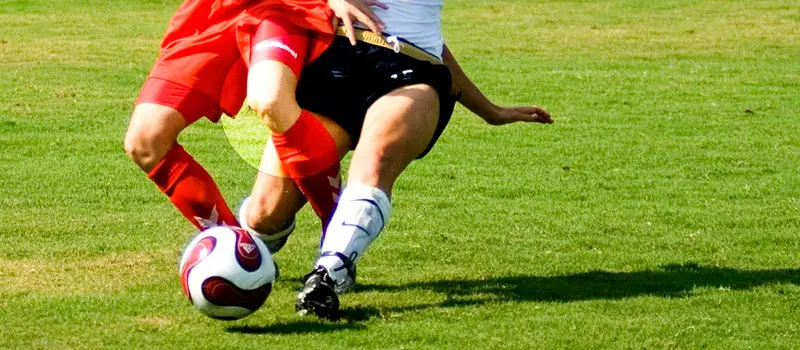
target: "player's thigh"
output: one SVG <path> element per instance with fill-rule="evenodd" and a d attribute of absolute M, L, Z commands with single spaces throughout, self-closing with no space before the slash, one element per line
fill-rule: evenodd
<path fill-rule="evenodd" d="M 137 105 L 131 117 L 125 137 L 124 144 L 126 152 L 139 166 L 148 171 L 170 150 L 177 139 L 178 135 L 186 126 L 186 122 L 182 114 L 174 108 L 152 103 L 142 103 Z"/>
<path fill-rule="evenodd" d="M 423 152 L 433 137 L 439 116 L 439 98 L 435 89 L 425 84 L 415 84 L 396 89 L 378 99 L 367 111 L 360 139 L 353 156 L 348 180 L 362 181 L 368 184 L 378 181 L 386 185 L 391 184 L 407 165 Z M 369 180 L 361 177 L 377 177 L 382 178 Z"/>
<path fill-rule="evenodd" d="M 431 86 L 424 84 L 416 84 L 398 88 L 376 100 L 369 108 L 365 117 L 359 146 L 364 143 L 363 149 L 372 149 L 386 151 L 414 159 L 424 150 L 431 139 L 438 121 L 439 107 L 439 98 L 437 93 Z"/>

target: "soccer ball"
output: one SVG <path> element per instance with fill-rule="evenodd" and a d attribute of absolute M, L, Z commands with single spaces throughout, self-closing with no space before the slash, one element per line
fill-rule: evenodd
<path fill-rule="evenodd" d="M 232 320 L 246 317 L 261 307 L 271 292 L 276 273 L 271 255 L 262 241 L 241 228 L 220 226 L 207 229 L 199 233 L 189 244 L 182 254 L 180 265 L 180 275 L 183 291 L 193 306 L 206 315 L 215 319 Z"/>

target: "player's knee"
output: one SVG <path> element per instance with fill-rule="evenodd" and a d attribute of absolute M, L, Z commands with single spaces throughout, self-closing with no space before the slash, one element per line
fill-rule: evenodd
<path fill-rule="evenodd" d="M 357 183 L 380 188 L 390 194 L 394 183 L 400 174 L 410 162 L 412 157 L 401 153 L 386 147 L 373 143 L 374 148 L 369 145 L 365 146 L 361 150 L 357 150 L 352 159 L 347 179 L 349 183 Z M 360 143 L 358 147 L 363 147 Z"/>
<path fill-rule="evenodd" d="M 145 170 L 148 170 L 155 166 L 156 161 L 152 147 L 148 147 L 148 143 L 141 134 L 134 132 L 136 131 L 129 130 L 126 134 L 124 141 L 124 149 L 129 159 L 130 159 L 141 168 Z"/>
<path fill-rule="evenodd" d="M 264 93 L 259 96 L 248 96 L 247 100 L 249 108 L 255 111 L 264 124 L 272 131 L 283 132 L 288 129 L 300 113 L 300 108 L 291 96 L 283 96 L 277 93 Z"/>
<path fill-rule="evenodd" d="M 152 104 L 141 104 L 136 107 L 132 117 L 123 142 L 124 149 L 128 157 L 143 170 L 150 171 L 166 154 L 176 142 L 178 133 L 185 127 L 185 121 L 179 112 L 171 108 Z"/>
<path fill-rule="evenodd" d="M 279 118 L 282 111 L 281 100 L 276 94 L 271 94 L 269 95 L 264 95 L 256 97 L 248 97 L 247 99 L 249 107 L 266 123 Z"/>
<path fill-rule="evenodd" d="M 124 139 L 124 149 L 128 157 L 144 171 L 150 171 L 167 152 L 173 143 L 168 140 L 162 140 L 157 133 L 153 133 L 143 129 L 134 127 L 128 129 Z"/>

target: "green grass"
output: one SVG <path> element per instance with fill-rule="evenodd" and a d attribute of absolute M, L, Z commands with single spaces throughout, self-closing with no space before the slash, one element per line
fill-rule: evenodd
<path fill-rule="evenodd" d="M 546 1 L 446 0 L 445 38 L 463 66 L 489 97 L 503 104 L 539 103 L 555 114 L 556 124 L 490 127 L 461 108 L 431 155 L 411 166 L 395 187 L 393 220 L 359 265 L 359 288 L 342 298 L 346 318 L 338 324 L 293 314 L 294 291 L 314 258 L 319 228 L 311 210 L 303 209 L 295 236 L 277 258 L 284 274 L 263 309 L 242 321 L 224 322 L 204 318 L 181 296 L 176 259 L 194 230 L 123 153 L 121 140 L 138 90 L 156 56 L 159 40 L 178 1 L 55 1 L 0 1 L 0 268 L 0 348 L 673 348 L 796 348 L 800 341 L 800 132 L 800 1 Z M 181 142 L 213 175 L 233 207 L 251 188 L 255 171 L 226 140 L 226 128 L 202 121 L 182 135 Z"/>

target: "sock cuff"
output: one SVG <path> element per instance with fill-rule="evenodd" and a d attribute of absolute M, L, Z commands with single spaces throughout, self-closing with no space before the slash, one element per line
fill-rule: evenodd
<path fill-rule="evenodd" d="M 279 239 L 286 237 L 294 231 L 295 225 L 295 218 L 284 227 L 275 232 L 265 233 L 260 232 L 254 229 L 247 224 L 246 215 L 251 199 L 250 195 L 241 202 L 237 215 L 237 218 L 241 228 L 266 242 Z"/>
<path fill-rule="evenodd" d="M 273 132 L 271 134 L 274 139 L 283 143 L 287 141 L 286 138 L 299 137 L 303 137 L 308 130 L 309 129 L 315 129 L 317 124 L 321 124 L 321 122 L 315 118 L 313 114 L 309 111 L 302 109 L 298 118 L 292 126 L 283 133 Z"/>
<path fill-rule="evenodd" d="M 370 186 L 358 184 L 348 184 L 343 190 L 339 200 L 339 206 L 348 201 L 367 200 L 375 203 L 381 212 L 385 226 L 389 219 L 391 211 L 391 200 L 385 192 L 378 188 Z"/>
<path fill-rule="evenodd" d="M 320 121 L 310 111 L 302 110 L 300 115 L 296 122 L 284 133 L 272 133 L 271 137 L 279 157 L 287 173 L 293 178 L 299 178 L 314 175 L 324 171 L 340 161 L 335 141 L 332 136 Z"/>

